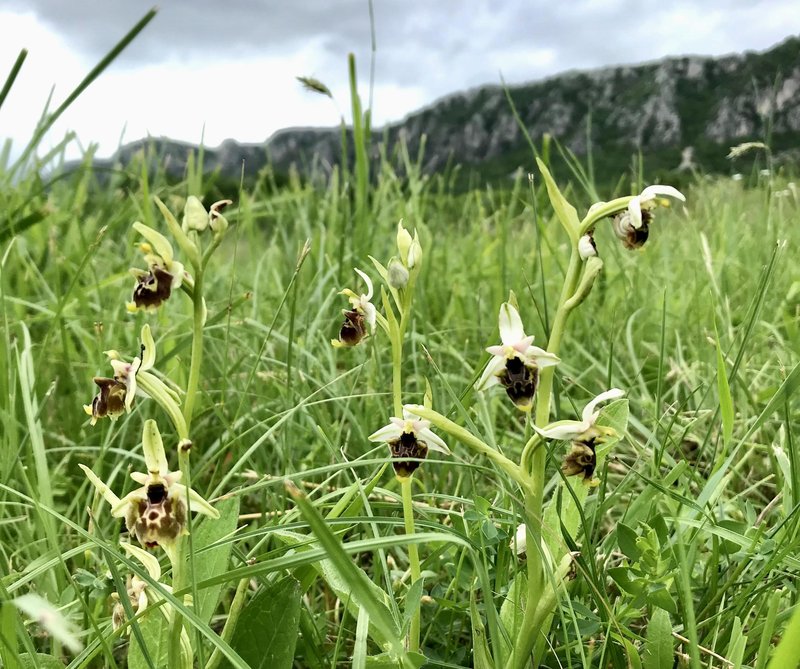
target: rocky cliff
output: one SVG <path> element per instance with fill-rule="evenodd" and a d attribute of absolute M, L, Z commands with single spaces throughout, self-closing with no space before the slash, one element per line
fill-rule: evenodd
<path fill-rule="evenodd" d="M 663 171 L 697 167 L 708 170 L 730 169 L 725 159 L 729 146 L 748 140 L 768 141 L 778 158 L 797 160 L 800 155 L 800 38 L 793 36 L 766 52 L 737 54 L 717 58 L 689 56 L 632 66 L 610 67 L 592 71 L 565 73 L 542 81 L 509 87 L 508 93 L 524 125 L 535 143 L 547 132 L 563 146 L 583 158 L 591 153 L 596 170 L 612 170 L 617 176 L 640 151 L 646 169 Z M 458 163 L 488 178 L 501 178 L 531 163 L 530 149 L 501 86 L 486 86 L 449 96 L 373 134 L 372 155 L 377 155 L 378 143 L 385 140 L 390 154 L 401 138 L 414 156 L 426 137 L 424 168 L 430 172 Z M 341 134 L 339 129 L 296 129 L 280 130 L 263 145 L 243 145 L 229 139 L 216 149 L 206 149 L 205 165 L 237 180 L 244 160 L 246 175 L 254 175 L 268 163 L 280 174 L 294 165 L 300 172 L 325 171 L 341 159 Z M 182 175 L 191 146 L 164 139 L 155 142 L 169 173 Z M 123 146 L 116 159 L 124 163 L 144 142 Z"/>

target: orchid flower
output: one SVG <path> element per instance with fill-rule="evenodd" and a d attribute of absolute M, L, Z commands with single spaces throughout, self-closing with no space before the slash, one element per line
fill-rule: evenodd
<path fill-rule="evenodd" d="M 219 512 L 195 491 L 180 483 L 182 471 L 169 472 L 161 435 L 154 420 L 146 420 L 142 440 L 147 473 L 133 472 L 130 477 L 141 485 L 121 499 L 89 468 L 84 465 L 79 465 L 94 486 L 109 504 L 113 517 L 124 518 L 128 529 L 146 547 L 162 546 L 172 558 L 177 538 L 186 533 L 187 499 L 191 502 L 192 511 L 214 518 L 219 518 Z"/>
<path fill-rule="evenodd" d="M 356 346 L 367 334 L 365 323 L 369 326 L 370 332 L 374 334 L 377 316 L 377 309 L 371 302 L 373 294 L 373 285 L 368 275 L 357 268 L 353 270 L 364 280 L 368 291 L 364 294 L 359 295 L 348 288 L 343 289 L 339 294 L 347 296 L 352 309 L 341 310 L 345 319 L 340 329 L 339 338 L 330 342 L 336 348 Z"/>
<path fill-rule="evenodd" d="M 148 242 L 140 244 L 140 248 L 144 254 L 144 258 L 148 266 L 148 270 L 134 268 L 130 270 L 137 282 L 133 291 L 132 302 L 126 304 L 128 311 L 135 312 L 141 310 L 150 311 L 155 310 L 170 297 L 172 291 L 178 289 L 184 280 L 188 277 L 183 264 L 175 260 L 172 246 L 168 240 L 159 232 L 137 221 L 133 226 Z"/>
<path fill-rule="evenodd" d="M 539 369 L 557 364 L 561 361 L 557 356 L 533 345 L 534 335 L 525 335 L 520 317 L 515 307 L 507 301 L 501 305 L 499 313 L 499 325 L 501 344 L 486 349 L 492 356 L 475 387 L 480 390 L 499 384 L 505 388 L 508 395 L 518 408 L 526 411 L 531 409 L 538 382 Z"/>
<path fill-rule="evenodd" d="M 679 191 L 673 187 L 665 185 L 653 185 L 645 188 L 639 195 L 632 198 L 629 203 L 627 209 L 615 215 L 612 220 L 612 225 L 616 236 L 623 241 L 624 245 L 630 249 L 640 248 L 647 240 L 649 235 L 649 225 L 654 217 L 650 210 L 658 203 L 657 196 L 662 195 L 685 201 L 685 196 Z"/>
<path fill-rule="evenodd" d="M 572 441 L 571 449 L 562 465 L 562 471 L 568 476 L 583 474 L 585 482 L 590 483 L 593 479 L 593 475 L 596 468 L 596 443 L 615 434 L 612 428 L 595 425 L 601 412 L 596 408 L 603 402 L 619 398 L 624 395 L 624 391 L 614 388 L 600 394 L 587 404 L 582 413 L 581 420 L 568 420 L 556 421 L 542 428 L 533 427 L 545 439 Z"/>
<path fill-rule="evenodd" d="M 430 421 L 421 419 L 416 416 L 404 407 L 403 412 L 403 418 L 391 417 L 389 423 L 368 437 L 371 442 L 386 442 L 390 449 L 396 475 L 401 478 L 410 477 L 418 467 L 420 463 L 411 461 L 402 462 L 398 459 L 412 458 L 425 459 L 429 450 L 437 451 L 449 456 L 450 451 L 445 442 L 430 429 Z"/>

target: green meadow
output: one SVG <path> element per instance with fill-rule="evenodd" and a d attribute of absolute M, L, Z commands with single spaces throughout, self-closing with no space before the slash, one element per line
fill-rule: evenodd
<path fill-rule="evenodd" d="M 697 173 L 680 185 L 684 197 L 642 203 L 650 235 L 640 249 L 627 249 L 613 228 L 647 184 L 636 170 L 595 181 L 576 159 L 550 161 L 555 146 L 534 142 L 528 172 L 464 192 L 455 174 L 423 175 L 418 158 L 400 153 L 370 164 L 366 154 L 369 121 L 354 90 L 355 161 L 328 174 L 276 183 L 270 174 L 230 191 L 205 172 L 200 151 L 180 182 L 168 179 L 153 152 L 102 174 L 87 160 L 65 171 L 60 147 L 35 159 L 39 136 L 16 161 L 5 152 L 0 175 L 0 655 L 3 667 L 251 667 L 255 668 L 528 667 L 791 669 L 800 663 L 798 414 L 800 273 L 796 261 L 800 199 L 791 169 L 748 170 L 741 179 Z M 561 359 L 553 367 L 510 344 L 497 313 L 518 312 L 526 336 Z M 585 404 L 608 389 L 620 389 L 576 435 L 558 439 L 539 434 L 555 421 L 580 421 Z M 583 259 L 576 250 L 596 201 L 619 202 L 590 226 L 598 255 Z M 515 404 L 503 386 L 516 359 L 537 396 Z M 505 366 L 495 386 L 475 389 L 496 357 Z M 565 463 L 576 448 L 587 453 L 577 476 Z M 395 416 L 403 437 L 374 438 Z M 343 322 L 360 332 L 340 347 Z M 148 231 L 155 230 L 171 245 L 169 256 Z M 139 293 L 160 303 L 128 306 Z M 366 285 L 357 268 L 375 285 L 366 308 Z M 221 219 L 210 206 L 230 198 Z M 416 440 L 412 455 L 391 452 Z M 451 453 L 436 449 L 428 429 Z M 504 352 L 486 353 L 503 339 Z"/>

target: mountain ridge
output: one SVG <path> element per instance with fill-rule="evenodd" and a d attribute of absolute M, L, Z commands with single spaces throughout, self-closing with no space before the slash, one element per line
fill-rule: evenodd
<path fill-rule="evenodd" d="M 531 151 L 506 98 L 506 90 L 533 141 L 539 142 L 546 133 L 584 161 L 590 154 L 597 170 L 624 171 L 639 151 L 649 171 L 672 171 L 697 167 L 710 171 L 730 169 L 725 157 L 731 144 L 769 138 L 775 158 L 796 161 L 800 155 L 800 36 L 791 36 L 769 49 L 714 57 L 697 55 L 670 57 L 633 65 L 608 66 L 589 70 L 571 70 L 529 83 L 509 86 L 490 84 L 450 93 L 394 122 L 373 130 L 370 156 L 376 160 L 385 140 L 389 156 L 402 141 L 412 156 L 425 144 L 423 170 L 435 173 L 454 163 L 487 179 L 500 179 L 531 163 Z M 228 178 L 239 179 L 243 160 L 245 176 L 252 179 L 268 165 L 276 173 L 329 171 L 341 161 L 342 136 L 340 127 L 305 127 L 276 130 L 264 143 L 241 143 L 229 138 L 214 148 L 204 148 L 204 166 Z M 146 138 L 121 147 L 109 162 L 126 164 L 143 146 L 154 145 L 167 173 L 182 176 L 195 145 L 166 138 Z"/>

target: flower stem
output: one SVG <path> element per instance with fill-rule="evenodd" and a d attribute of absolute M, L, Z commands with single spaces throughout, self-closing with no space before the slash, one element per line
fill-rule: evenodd
<path fill-rule="evenodd" d="M 399 477 L 402 493 L 404 522 L 406 535 L 413 536 L 415 532 L 412 498 L 412 477 Z M 410 623 L 408 638 L 408 651 L 415 652 L 419 651 L 420 629 L 420 605 L 417 601 Z M 411 585 L 421 578 L 421 570 L 417 544 L 409 544 L 408 549 L 411 577 Z"/>
<path fill-rule="evenodd" d="M 203 350 L 203 331 L 205 315 L 205 310 L 203 298 L 203 269 L 198 269 L 196 273 L 193 300 L 193 325 L 190 370 L 183 413 L 187 428 L 187 432 L 190 432 L 196 397 L 199 384 Z"/>
<path fill-rule="evenodd" d="M 532 449 L 529 486 L 525 493 L 525 508 L 528 590 L 526 610 L 523 617 L 522 628 L 526 633 L 519 635 L 506 669 L 522 669 L 527 663 L 537 636 L 537 626 L 547 617 L 542 613 L 540 603 L 545 604 L 543 599 L 545 580 L 542 539 L 543 495 L 545 479 L 546 449 L 541 445 Z M 574 243 L 547 349 L 549 353 L 558 354 L 570 310 L 567 303 L 577 289 L 583 265 L 576 245 Z M 543 368 L 540 373 L 536 404 L 535 422 L 538 427 L 544 427 L 549 422 L 555 366 Z M 554 596 L 550 607 L 555 604 Z"/>
<path fill-rule="evenodd" d="M 226 621 L 221 634 L 221 638 L 226 642 L 230 642 L 240 614 L 243 608 L 245 602 L 247 590 L 249 586 L 249 579 L 245 578 L 240 580 L 230 607 Z M 223 656 L 219 648 L 217 646 L 205 666 L 205 669 L 216 669 L 222 660 Z"/>

